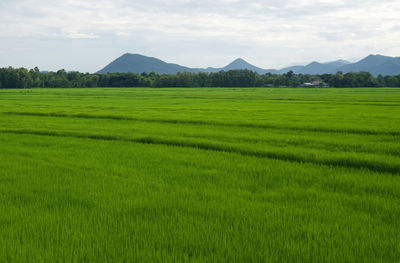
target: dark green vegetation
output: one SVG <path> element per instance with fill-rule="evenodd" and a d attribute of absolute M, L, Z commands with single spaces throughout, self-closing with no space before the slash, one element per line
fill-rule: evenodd
<path fill-rule="evenodd" d="M 215 88 L 177 89 L 115 89 L 58 89 L 0 90 L 0 262 L 133 262 L 183 262 L 399 262 L 400 252 L 400 89 L 387 88 L 371 89 L 219 89 Z"/>
<path fill-rule="evenodd" d="M 149 74 L 121 73 L 95 74 L 72 72 L 66 72 L 62 70 L 55 72 L 41 73 L 38 68 L 29 71 L 23 68 L 18 69 L 8 68 L 0 68 L 0 89 L 29 88 L 73 88 L 96 87 L 264 87 L 268 86 L 273 87 L 298 87 L 304 83 L 315 81 L 324 81 L 332 87 L 400 87 L 400 75 L 384 77 L 380 75 L 375 78 L 369 72 L 349 73 L 344 74 L 340 71 L 335 74 L 311 75 L 295 74 L 291 71 L 281 75 L 268 73 L 261 75 L 253 71 L 247 70 L 233 70 L 208 73 L 201 72 L 197 73 L 190 73 L 186 72 L 169 75 L 164 74 L 160 75 L 153 72 Z"/>

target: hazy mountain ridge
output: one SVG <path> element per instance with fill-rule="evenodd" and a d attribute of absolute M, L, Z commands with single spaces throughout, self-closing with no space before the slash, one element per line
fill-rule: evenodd
<path fill-rule="evenodd" d="M 109 64 L 104 68 L 97 72 L 102 74 L 107 73 L 127 73 L 127 72 L 140 74 L 144 72 L 148 73 L 153 72 L 160 74 L 175 74 L 179 72 L 212 72 L 225 71 L 237 69 L 248 69 L 256 72 L 260 74 L 270 73 L 275 74 L 284 74 L 291 70 L 297 74 L 333 74 L 339 71 L 344 73 L 366 71 L 375 76 L 380 75 L 395 75 L 400 74 L 400 57 L 391 57 L 379 55 L 370 55 L 360 61 L 353 63 L 344 60 L 340 60 L 324 63 L 314 61 L 304 66 L 293 66 L 284 68 L 279 70 L 273 69 L 262 69 L 251 64 L 240 58 L 235 60 L 226 66 L 221 68 L 191 68 L 172 63 L 168 63 L 156 58 L 144 56 L 139 54 L 134 54 L 126 53 Z"/>

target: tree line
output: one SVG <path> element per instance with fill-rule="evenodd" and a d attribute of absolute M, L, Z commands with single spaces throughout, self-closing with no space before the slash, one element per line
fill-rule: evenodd
<path fill-rule="evenodd" d="M 248 70 L 237 70 L 223 71 L 212 73 L 198 72 L 200 73 L 191 73 L 185 72 L 174 74 L 170 74 L 144 73 L 140 74 L 130 73 L 109 73 L 105 74 L 72 72 L 67 72 L 63 69 L 56 72 L 42 72 L 36 67 L 30 70 L 23 68 L 10 68 L 0 68 L 0 88 L 6 89 L 21 88 L 74 88 L 97 87 L 298 87 L 305 83 L 315 81 L 319 81 L 327 83 L 331 87 L 400 87 L 400 74 L 395 76 L 383 76 L 379 75 L 376 77 L 367 72 L 351 73 L 346 73 L 338 72 L 334 74 L 311 75 L 305 74 L 295 74 L 291 71 L 284 74 L 261 74 Z"/>

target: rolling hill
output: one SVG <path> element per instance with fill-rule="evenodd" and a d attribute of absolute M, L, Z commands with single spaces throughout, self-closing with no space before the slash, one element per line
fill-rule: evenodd
<path fill-rule="evenodd" d="M 344 60 L 339 60 L 327 63 L 313 62 L 303 66 L 293 66 L 284 68 L 279 70 L 271 69 L 262 69 L 251 64 L 240 58 L 235 60 L 226 66 L 221 68 L 191 68 L 172 63 L 168 63 L 156 58 L 144 56 L 139 54 L 134 54 L 126 53 L 109 64 L 98 72 L 100 74 L 121 72 L 119 73 L 136 73 L 140 74 L 144 72 L 148 73 L 153 72 L 160 74 L 175 74 L 179 72 L 212 72 L 225 71 L 237 69 L 246 69 L 254 71 L 260 74 L 270 73 L 275 74 L 283 74 L 292 71 L 297 74 L 333 74 L 339 71 L 344 73 L 365 71 L 369 72 L 375 76 L 380 75 L 395 75 L 400 74 L 400 57 L 391 57 L 379 55 L 370 55 L 354 64 Z"/>
<path fill-rule="evenodd" d="M 391 57 L 379 55 L 370 55 L 363 59 L 358 62 L 352 64 L 344 65 L 341 69 L 344 73 L 349 72 L 353 72 L 366 71 L 371 73 L 371 74 L 376 76 L 380 74 L 383 75 L 395 75 L 400 74 L 400 57 Z"/>
<path fill-rule="evenodd" d="M 129 73 L 139 73 L 148 72 L 146 73 L 155 72 L 161 74 L 175 74 L 178 72 L 197 72 L 197 70 L 171 63 L 167 63 L 163 61 L 156 58 L 143 56 L 144 55 L 126 53 L 112 62 L 104 68 L 97 73 Z"/>

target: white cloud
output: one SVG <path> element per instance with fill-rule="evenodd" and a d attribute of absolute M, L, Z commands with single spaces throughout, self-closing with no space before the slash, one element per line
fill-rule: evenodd
<path fill-rule="evenodd" d="M 397 43 L 400 38 L 400 31 L 398 27 L 400 6 L 396 1 L 380 0 L 271 0 L 267 1 L 221 0 L 210 1 L 176 0 L 165 1 L 157 0 L 140 1 L 136 0 L 89 0 L 83 1 L 73 0 L 57 1 L 35 0 L 1 0 L 0 8 L 0 49 L 9 51 L 0 53 L 1 66 L 22 66 L 39 65 L 47 69 L 65 68 L 86 71 L 96 71 L 117 56 L 127 52 L 142 53 L 189 66 L 203 67 L 208 66 L 222 66 L 237 57 L 242 57 L 261 67 L 282 67 L 295 61 L 330 60 L 341 58 L 361 57 L 373 53 L 383 53 L 389 55 L 400 55 L 400 48 Z M 42 60 L 37 62 L 37 56 L 31 53 L 41 54 Z M 76 61 L 72 60 L 74 54 L 80 54 Z M 85 62 L 80 62 L 86 57 Z"/>

